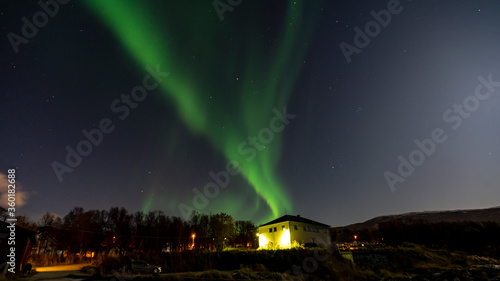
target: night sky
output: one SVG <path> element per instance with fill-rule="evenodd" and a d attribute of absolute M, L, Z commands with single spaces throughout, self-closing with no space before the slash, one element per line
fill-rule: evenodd
<path fill-rule="evenodd" d="M 47 211 L 63 216 L 73 207 L 108 210 L 112 206 L 125 207 L 129 212 L 161 210 L 169 215 L 185 217 L 193 208 L 203 213 L 226 212 L 238 220 L 251 220 L 258 224 L 285 214 L 296 214 L 334 226 L 360 222 L 380 215 L 429 210 L 484 208 L 500 205 L 500 82 L 500 3 L 496 1 L 201 1 L 58 1 L 8 1 L 0 9 L 1 44 L 0 163 L 2 205 L 7 204 L 5 176 L 9 168 L 17 168 L 18 215 L 26 215 L 36 221 Z"/>

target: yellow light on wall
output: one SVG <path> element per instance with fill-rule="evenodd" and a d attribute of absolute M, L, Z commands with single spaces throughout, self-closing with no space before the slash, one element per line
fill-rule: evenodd
<path fill-rule="evenodd" d="M 290 233 L 289 229 L 285 229 L 279 240 L 279 246 L 282 247 L 289 247 L 291 246 L 290 241 Z"/>
<path fill-rule="evenodd" d="M 267 238 L 266 239 L 265 235 L 259 235 L 259 247 L 266 247 L 269 242 Z"/>

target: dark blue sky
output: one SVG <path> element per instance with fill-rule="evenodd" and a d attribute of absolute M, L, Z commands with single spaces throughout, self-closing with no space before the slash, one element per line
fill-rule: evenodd
<path fill-rule="evenodd" d="M 304 11 L 315 15 L 313 26 L 308 28 L 304 41 L 305 54 L 297 77 L 287 82 L 292 86 L 286 103 L 288 112 L 298 116 L 283 130 L 277 167 L 269 172 L 280 180 L 293 208 L 285 211 L 336 226 L 363 221 L 379 215 L 429 210 L 497 207 L 500 200 L 500 132 L 497 124 L 500 116 L 500 76 L 500 18 L 500 3 L 493 1 L 442 1 L 434 2 L 402 1 L 388 23 L 347 61 L 339 45 L 343 42 L 355 47 L 356 26 L 363 30 L 374 18 L 369 11 L 387 10 L 389 1 L 326 1 L 305 4 Z M 0 174 L 15 166 L 25 201 L 17 212 L 37 219 L 47 211 L 63 216 L 74 206 L 90 209 L 108 209 L 112 206 L 122 206 L 130 211 L 159 209 L 170 215 L 180 215 L 178 205 L 192 201 L 194 188 L 201 188 L 210 181 L 209 172 L 224 170 L 229 159 L 204 136 L 192 132 L 184 122 L 175 105 L 162 98 L 162 89 L 155 89 L 121 122 L 110 110 L 111 102 L 140 83 L 148 72 L 134 61 L 116 35 L 87 7 L 76 1 L 60 6 L 58 13 L 16 52 L 9 40 L 9 32 L 21 35 L 24 16 L 30 20 L 40 8 L 36 1 L 6 4 L 0 14 L 3 40 L 1 45 Z M 192 84 L 205 75 L 210 78 L 214 71 L 205 58 L 193 55 L 205 52 L 208 45 L 217 47 L 212 55 L 222 62 L 217 70 L 221 77 L 243 68 L 246 62 L 225 54 L 237 51 L 223 42 L 192 41 L 196 34 L 210 26 L 206 41 L 222 32 L 241 45 L 260 40 L 279 41 L 286 1 L 279 1 L 272 5 L 261 2 L 244 1 L 220 20 L 211 1 L 197 1 L 197 9 L 186 16 L 195 28 L 190 31 L 185 24 L 165 16 L 160 23 L 175 32 L 163 34 L 177 43 L 178 57 L 193 56 L 193 61 L 185 67 L 193 71 Z M 271 213 L 267 203 L 242 176 L 235 176 L 229 185 L 202 212 L 227 212 L 237 219 L 249 219 L 259 223 Z M 115 127 L 89 155 L 60 183 L 50 163 L 64 161 L 67 145 L 74 146 L 84 138 L 81 131 L 96 129 L 103 118 L 111 118 Z M 433 138 L 435 128 L 442 133 L 432 152 L 420 150 L 414 141 Z M 400 156 L 410 163 L 410 153 L 417 164 L 410 176 L 402 176 L 398 169 Z M 223 85 L 220 93 L 200 91 L 197 95 L 231 100 L 231 85 Z M 176 5 L 152 2 L 148 6 L 175 14 Z M 263 36 L 248 39 L 239 29 L 250 25 Z M 394 192 L 383 175 L 392 172 Z M 149 14 L 140 14 L 130 20 L 139 24 Z M 264 56 L 253 56 L 245 60 L 264 60 Z M 232 120 L 234 112 L 227 112 L 225 118 Z M 165 68 L 175 78 L 177 70 Z M 486 84 L 477 77 L 495 81 Z"/>

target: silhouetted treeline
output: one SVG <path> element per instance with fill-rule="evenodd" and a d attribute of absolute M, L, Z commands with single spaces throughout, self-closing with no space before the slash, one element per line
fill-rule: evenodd
<path fill-rule="evenodd" d="M 354 234 L 359 241 L 380 242 L 393 246 L 399 246 L 406 242 L 419 244 L 433 247 L 464 251 L 473 254 L 481 254 L 496 257 L 500 257 L 500 224 L 493 222 L 451 222 L 429 223 L 421 220 L 413 221 L 404 221 L 400 219 L 378 224 L 377 230 L 370 230 L 366 229 L 354 232 L 347 229 L 338 229 L 332 232 L 334 241 L 341 242 L 350 242 L 354 240 Z"/>
<path fill-rule="evenodd" d="M 61 219 L 52 214 L 47 213 L 43 216 L 38 225 L 39 236 L 37 253 L 53 254 L 58 253 L 98 253 L 102 255 L 108 255 L 109 253 L 120 254 L 127 252 L 160 251 L 169 252 L 180 251 L 188 249 L 206 249 L 221 250 L 225 247 L 230 246 L 256 247 L 255 233 L 256 229 L 251 221 L 234 221 L 230 215 L 223 213 L 207 215 L 193 212 L 188 222 L 179 217 L 169 216 L 160 211 L 155 211 L 146 213 L 140 212 L 130 213 L 124 208 L 113 207 L 108 210 L 90 210 L 85 212 L 83 208 L 75 207 Z"/>

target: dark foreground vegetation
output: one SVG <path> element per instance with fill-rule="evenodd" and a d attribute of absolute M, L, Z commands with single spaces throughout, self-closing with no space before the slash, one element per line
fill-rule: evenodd
<path fill-rule="evenodd" d="M 363 229 L 355 231 L 347 228 L 339 228 L 332 230 L 332 235 L 333 241 L 352 241 L 355 234 L 357 237 L 358 241 L 380 242 L 391 246 L 400 246 L 404 243 L 413 243 L 430 247 L 446 249 L 450 251 L 462 251 L 472 255 L 480 255 L 500 259 L 500 224 L 495 222 L 474 222 L 470 221 L 458 222 L 442 222 L 432 223 L 422 220 L 405 221 L 399 219 L 380 223 L 376 229 Z"/>
<path fill-rule="evenodd" d="M 265 250 L 237 250 L 217 252 L 201 251 L 192 251 L 169 253 L 144 253 L 140 255 L 134 254 L 118 257 L 106 257 L 94 267 L 85 268 L 81 273 L 73 277 L 84 277 L 88 280 L 143 280 L 353 280 L 455 280 L 500 280 L 500 261 L 494 259 L 465 254 L 433 249 L 413 244 L 406 244 L 401 247 L 386 247 L 374 250 L 366 251 L 339 252 L 335 250 L 315 249 Z M 143 275 L 129 275 L 121 273 L 120 266 L 129 259 L 142 259 L 162 267 L 162 272 L 161 276 Z"/>

